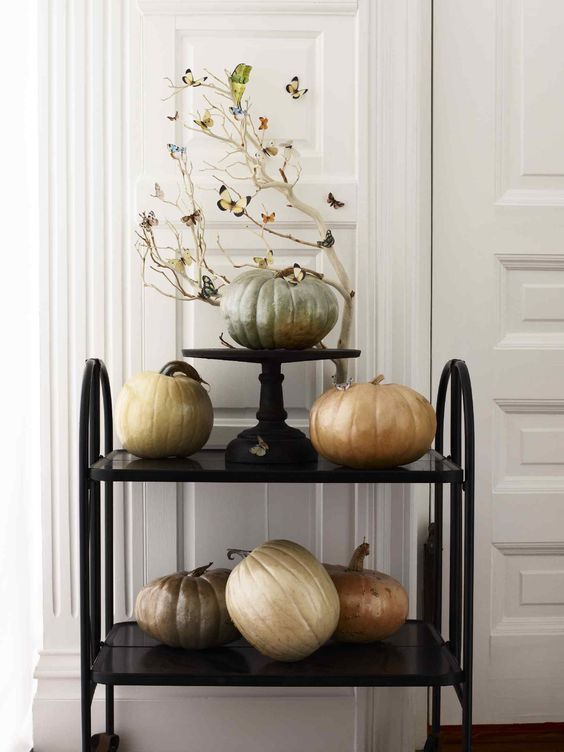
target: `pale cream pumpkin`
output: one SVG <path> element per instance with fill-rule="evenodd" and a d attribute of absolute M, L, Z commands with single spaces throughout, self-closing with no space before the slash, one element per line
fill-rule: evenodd
<path fill-rule="evenodd" d="M 226 593 L 227 608 L 236 626 L 246 639 L 260 652 L 276 660 L 285 661 L 295 661 L 307 657 L 329 639 L 336 627 L 339 616 L 339 599 L 335 587 L 323 566 L 308 550 L 296 543 L 284 540 L 274 540 L 265 543 L 255 549 L 233 569 L 227 584 Z"/>
<path fill-rule="evenodd" d="M 123 386 L 116 403 L 116 429 L 123 446 L 134 455 L 144 458 L 162 458 L 172 456 L 187 456 L 199 450 L 208 440 L 213 424 L 213 410 L 211 401 L 196 370 L 191 366 L 180 361 L 173 361 L 164 366 L 160 373 L 147 371 L 137 374 Z"/>
<path fill-rule="evenodd" d="M 229 615 L 225 601 L 225 590 L 230 571 L 226 569 L 209 570 L 210 564 L 188 572 L 182 571 L 159 578 L 148 584 L 140 591 L 136 599 L 135 612 L 136 619 L 141 629 L 152 637 L 169 646 L 190 649 L 201 649 L 218 646 L 231 642 L 240 636 Z"/>
<path fill-rule="evenodd" d="M 354 552 L 348 566 L 324 564 L 335 585 L 340 599 L 340 615 L 334 638 L 339 641 L 364 643 L 383 640 L 397 632 L 405 622 L 408 614 L 408 597 L 403 585 L 389 575 L 373 570 L 364 570 L 363 563 L 365 558 L 369 553 L 369 544 L 364 542 Z"/>
<path fill-rule="evenodd" d="M 293 284 L 272 270 L 257 269 L 242 273 L 226 287 L 221 300 L 221 309 L 226 321 L 230 336 L 239 344 L 250 349 L 304 349 L 318 344 L 335 326 L 339 313 L 337 299 L 331 288 L 316 276 L 309 274 L 299 283 Z"/>
<path fill-rule="evenodd" d="M 393 467 L 410 463 L 422 456 L 430 447 L 436 431 L 436 418 L 434 410 L 426 398 L 411 388 L 395 384 L 381 384 L 383 376 L 379 376 L 371 382 L 332 387 L 316 400 L 310 411 L 310 439 L 319 454 L 335 463 L 361 469 L 373 469 Z"/>

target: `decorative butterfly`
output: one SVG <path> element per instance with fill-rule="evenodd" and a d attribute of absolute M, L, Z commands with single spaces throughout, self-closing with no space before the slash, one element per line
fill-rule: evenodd
<path fill-rule="evenodd" d="M 203 115 L 200 120 L 194 120 L 195 125 L 196 124 L 204 130 L 207 130 L 213 126 L 214 122 L 212 118 L 209 110 L 205 110 Z"/>
<path fill-rule="evenodd" d="M 169 121 L 175 121 L 178 119 L 179 115 L 179 113 L 177 109 L 174 116 L 167 116 L 167 119 L 169 119 Z"/>
<path fill-rule="evenodd" d="M 196 209 L 192 214 L 181 217 L 181 221 L 189 227 L 196 225 L 198 221 L 200 221 L 201 217 L 201 213 L 199 209 Z"/>
<path fill-rule="evenodd" d="M 261 436 L 257 436 L 257 444 L 249 449 L 250 454 L 261 457 L 265 456 L 269 449 L 269 445 L 267 443 Z"/>
<path fill-rule="evenodd" d="M 186 69 L 185 73 L 182 77 L 183 83 L 187 86 L 196 87 L 200 86 L 207 80 L 207 76 L 202 77 L 201 79 L 195 80 L 193 75 L 191 69 Z"/>
<path fill-rule="evenodd" d="M 214 284 L 209 276 L 205 275 L 202 278 L 202 288 L 200 292 L 200 296 L 205 299 L 208 299 L 217 295 L 218 291 Z"/>
<path fill-rule="evenodd" d="M 165 194 L 161 187 L 159 183 L 155 183 L 154 188 L 154 195 L 159 199 L 164 199 L 165 195 Z"/>
<path fill-rule="evenodd" d="M 182 275 L 186 275 L 185 267 L 190 266 L 193 261 L 191 254 L 187 251 L 183 251 L 180 258 L 172 259 L 168 261 L 168 266 L 172 269 L 177 273 Z"/>
<path fill-rule="evenodd" d="M 303 271 L 301 267 L 298 263 L 294 263 L 293 268 L 293 278 L 289 281 L 293 284 L 297 284 L 303 280 L 305 276 L 305 272 Z"/>
<path fill-rule="evenodd" d="M 330 191 L 327 197 L 327 203 L 333 208 L 337 209 L 341 208 L 345 205 L 343 201 L 338 201 Z"/>
<path fill-rule="evenodd" d="M 235 68 L 229 78 L 230 87 L 233 98 L 237 107 L 240 107 L 241 100 L 248 82 L 252 66 L 240 62 Z"/>
<path fill-rule="evenodd" d="M 225 185 L 222 185 L 219 190 L 219 195 L 220 197 L 217 203 L 218 208 L 223 211 L 228 211 L 234 214 L 234 216 L 239 217 L 244 214 L 247 206 L 251 200 L 251 196 L 242 196 L 235 200 L 232 197 Z"/>
<path fill-rule="evenodd" d="M 258 130 L 264 130 L 268 129 L 268 125 L 269 119 L 270 118 L 266 117 L 259 116 L 259 119 L 260 123 L 258 127 Z"/>
<path fill-rule="evenodd" d="M 263 224 L 267 225 L 266 224 L 274 222 L 276 217 L 276 214 L 277 213 L 273 212 L 269 214 L 265 213 L 261 213 Z"/>
<path fill-rule="evenodd" d="M 154 226 L 158 225 L 159 222 L 154 213 L 154 211 L 149 211 L 148 213 L 144 212 L 140 213 L 139 215 L 141 219 L 140 222 L 140 226 L 145 229 L 148 229 Z"/>
<path fill-rule="evenodd" d="M 346 382 L 340 383 L 333 382 L 335 383 L 335 385 L 336 389 L 340 391 L 344 391 L 348 390 L 351 386 L 353 382 L 352 378 L 350 377 L 349 377 Z M 333 377 L 333 381 L 334 379 L 336 377 Z"/>
<path fill-rule="evenodd" d="M 241 121 L 245 118 L 247 114 L 247 110 L 243 110 L 241 106 L 230 106 L 229 109 L 236 120 Z"/>
<path fill-rule="evenodd" d="M 293 140 L 288 140 L 279 144 L 279 145 L 284 151 L 284 158 L 286 162 L 290 161 L 294 157 L 300 157 L 299 153 L 293 144 Z"/>
<path fill-rule="evenodd" d="M 253 261 L 256 263 L 259 268 L 268 268 L 273 262 L 273 253 L 270 248 L 267 253 L 266 257 L 259 257 L 257 256 L 253 257 Z"/>
<path fill-rule="evenodd" d="M 330 229 L 326 233 L 325 239 L 317 242 L 317 246 L 321 248 L 328 248 L 332 247 L 335 243 L 335 239 Z"/>
<path fill-rule="evenodd" d="M 182 146 L 178 147 L 176 144 L 168 143 L 167 146 L 171 157 L 175 159 L 181 159 L 186 153 L 186 147 Z"/>
<path fill-rule="evenodd" d="M 262 152 L 267 155 L 267 156 L 272 157 L 276 156 L 278 153 L 278 148 L 273 140 L 271 140 L 267 145 L 262 147 Z"/>
<path fill-rule="evenodd" d="M 299 80 L 298 76 L 294 76 L 289 84 L 286 85 L 286 91 L 291 95 L 293 99 L 299 99 L 307 93 L 308 89 L 299 89 Z"/>

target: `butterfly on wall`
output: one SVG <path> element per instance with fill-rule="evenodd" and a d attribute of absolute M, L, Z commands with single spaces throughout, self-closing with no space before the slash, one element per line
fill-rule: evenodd
<path fill-rule="evenodd" d="M 207 76 L 205 76 L 200 79 L 196 80 L 193 75 L 191 69 L 187 68 L 185 72 L 186 73 L 182 76 L 182 80 L 185 85 L 191 87 L 196 87 L 200 86 L 207 80 Z"/>
<path fill-rule="evenodd" d="M 200 292 L 200 296 L 205 299 L 211 298 L 217 295 L 218 291 L 214 284 L 209 276 L 203 274 L 202 279 L 202 287 Z"/>
<path fill-rule="evenodd" d="M 299 80 L 298 76 L 294 76 L 289 83 L 285 87 L 287 92 L 291 95 L 293 99 L 299 99 L 307 93 L 308 89 L 299 89 Z"/>
<path fill-rule="evenodd" d="M 271 249 L 269 249 L 265 257 L 261 257 L 257 256 L 253 257 L 254 263 L 260 268 L 268 268 L 273 262 L 273 253 Z"/>
<path fill-rule="evenodd" d="M 245 110 L 239 105 L 235 106 L 230 106 L 229 109 L 236 120 L 241 121 L 245 118 L 247 114 L 247 110 Z"/>
<path fill-rule="evenodd" d="M 249 452 L 254 455 L 260 457 L 265 456 L 269 449 L 270 448 L 266 441 L 260 436 L 257 436 L 257 444 L 249 449 Z"/>
<path fill-rule="evenodd" d="M 154 194 L 153 194 L 156 198 L 161 199 L 161 200 L 165 198 L 165 194 L 159 183 L 155 182 L 154 187 Z"/>
<path fill-rule="evenodd" d="M 228 211 L 234 214 L 234 216 L 239 217 L 243 215 L 251 199 L 251 196 L 242 196 L 235 200 L 232 198 L 231 194 L 224 184 L 219 188 L 219 195 L 220 197 L 217 203 L 218 208 L 223 211 Z"/>
<path fill-rule="evenodd" d="M 278 154 L 278 148 L 272 139 L 266 146 L 262 146 L 262 152 L 268 156 L 273 157 Z"/>
<path fill-rule="evenodd" d="M 268 125 L 269 119 L 268 117 L 259 116 L 259 123 L 258 130 L 264 130 L 268 129 Z"/>
<path fill-rule="evenodd" d="M 166 116 L 169 121 L 174 121 L 178 120 L 179 114 L 178 109 L 173 116 Z"/>
<path fill-rule="evenodd" d="M 333 208 L 337 209 L 341 208 L 345 205 L 344 202 L 337 200 L 332 193 L 330 191 L 327 197 L 327 203 Z"/>
<path fill-rule="evenodd" d="M 270 213 L 270 214 L 261 212 L 261 216 L 263 224 L 267 225 L 266 224 L 274 222 L 276 218 L 276 213 L 274 212 Z"/>
<path fill-rule="evenodd" d="M 204 130 L 208 130 L 209 128 L 213 127 L 214 123 L 211 114 L 209 110 L 205 110 L 203 115 L 200 120 L 195 118 L 194 123 Z"/>
<path fill-rule="evenodd" d="M 154 227 L 160 223 L 155 215 L 154 211 L 149 211 L 148 213 L 142 212 L 139 214 L 140 218 L 140 226 L 144 229 L 148 229 Z"/>
<path fill-rule="evenodd" d="M 181 217 L 181 221 L 189 227 L 191 226 L 195 226 L 201 218 L 201 213 L 199 209 L 196 209 L 193 213 L 185 216 Z"/>
<path fill-rule="evenodd" d="M 335 243 L 335 239 L 330 229 L 326 233 L 325 239 L 317 242 L 317 246 L 321 248 L 331 248 Z"/>
<path fill-rule="evenodd" d="M 182 146 L 177 146 L 176 144 L 168 143 L 167 146 L 170 156 L 175 159 L 180 159 L 186 155 L 186 147 Z"/>

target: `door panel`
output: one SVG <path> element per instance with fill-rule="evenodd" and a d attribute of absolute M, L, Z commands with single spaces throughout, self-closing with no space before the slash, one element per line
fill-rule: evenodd
<path fill-rule="evenodd" d="M 458 355 L 467 361 L 473 382 L 477 423 L 476 680 L 476 721 L 482 723 L 561 720 L 564 684 L 560 678 L 564 648 L 564 598 L 561 591 L 564 563 L 564 219 L 561 206 L 564 198 L 562 79 L 564 75 L 564 5 L 556 0 L 435 0 L 434 109 L 434 157 L 433 342 L 434 384 L 445 358 Z"/>

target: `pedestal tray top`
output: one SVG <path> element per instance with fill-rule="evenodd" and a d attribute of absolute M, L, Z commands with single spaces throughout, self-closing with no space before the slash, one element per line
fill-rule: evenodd
<path fill-rule="evenodd" d="M 256 350 L 245 348 L 223 348 L 186 348 L 182 350 L 183 355 L 187 357 L 261 363 L 268 361 L 282 363 L 335 359 L 359 358 L 361 351 L 357 349 L 332 349 L 311 348 L 298 350 L 284 349 L 264 349 Z"/>

